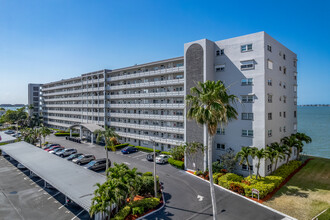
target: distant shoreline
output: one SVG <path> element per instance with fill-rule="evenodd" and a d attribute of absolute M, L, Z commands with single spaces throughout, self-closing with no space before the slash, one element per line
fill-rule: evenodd
<path fill-rule="evenodd" d="M 297 105 L 300 107 L 330 107 L 330 104 L 306 104 L 304 105 Z"/>
<path fill-rule="evenodd" d="M 27 105 L 24 104 L 0 104 L 0 107 L 23 107 Z"/>

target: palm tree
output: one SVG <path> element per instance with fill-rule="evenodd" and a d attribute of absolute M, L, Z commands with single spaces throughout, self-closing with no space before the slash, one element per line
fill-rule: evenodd
<path fill-rule="evenodd" d="M 271 166 L 271 172 L 273 172 L 273 165 L 276 153 L 274 149 L 269 146 L 267 146 L 265 152 L 265 157 L 270 160 Z"/>
<path fill-rule="evenodd" d="M 45 142 L 45 138 L 51 134 L 51 130 L 48 128 L 44 126 L 43 125 L 40 129 L 41 135 L 44 139 L 44 144 Z"/>
<path fill-rule="evenodd" d="M 96 142 L 98 143 L 102 140 L 106 141 L 105 142 L 106 160 L 106 169 L 107 171 L 109 167 L 108 160 L 108 150 L 110 149 L 113 151 L 115 151 L 113 139 L 114 138 L 120 137 L 119 136 L 115 131 L 113 128 L 105 127 L 105 129 L 104 130 L 98 129 L 93 133 L 97 135 Z"/>
<path fill-rule="evenodd" d="M 277 142 L 273 142 L 275 143 L 271 143 L 270 146 L 270 147 L 274 149 L 275 155 L 274 160 L 275 158 L 275 171 L 277 168 L 277 164 L 279 159 L 285 159 L 285 156 L 284 151 L 285 145 L 284 147 Z"/>
<path fill-rule="evenodd" d="M 266 157 L 266 154 L 265 149 L 261 148 L 263 149 L 259 149 L 255 148 L 253 151 L 252 157 L 255 158 L 255 156 L 258 160 L 257 165 L 256 163 L 257 171 L 256 178 L 257 180 L 258 176 L 260 177 L 259 171 L 260 165 L 260 161 L 261 159 Z"/>
<path fill-rule="evenodd" d="M 210 190 L 212 202 L 213 212 L 213 219 L 216 219 L 217 211 L 216 203 L 213 180 L 212 175 L 213 175 L 212 168 L 212 158 L 213 138 L 216 133 L 217 128 L 219 124 L 222 126 L 226 124 L 233 119 L 237 119 L 237 112 L 232 105 L 236 102 L 237 98 L 236 96 L 227 94 L 228 90 L 220 80 L 216 82 L 207 80 L 204 84 L 203 82 L 198 82 L 197 86 L 190 89 L 191 95 L 186 95 L 186 103 L 188 107 L 187 118 L 195 120 L 199 124 L 206 125 L 208 130 L 208 165 L 210 180 Z"/>
<path fill-rule="evenodd" d="M 281 139 L 281 143 L 282 143 L 287 146 L 288 146 L 289 150 L 287 151 L 286 152 L 287 158 L 287 162 L 285 163 L 288 163 L 292 152 L 292 148 L 295 148 L 300 149 L 300 145 L 301 145 L 298 140 L 295 136 L 294 134 L 288 137 L 285 137 Z"/>
<path fill-rule="evenodd" d="M 307 143 L 311 143 L 312 141 L 311 137 L 307 136 L 306 134 L 297 132 L 297 133 L 293 135 L 298 139 L 298 140 L 300 143 L 299 148 L 297 148 L 297 157 L 299 160 L 299 155 L 303 150 L 303 144 L 304 146 L 303 142 Z"/>
<path fill-rule="evenodd" d="M 251 172 L 249 160 L 249 156 L 253 156 L 254 154 L 255 149 L 250 147 L 242 147 L 240 151 L 238 152 L 237 153 L 235 157 L 236 161 L 239 158 L 241 158 L 239 164 L 240 165 L 244 164 L 245 163 L 248 168 L 249 173 L 250 177 L 251 178 L 252 178 L 252 174 Z"/>

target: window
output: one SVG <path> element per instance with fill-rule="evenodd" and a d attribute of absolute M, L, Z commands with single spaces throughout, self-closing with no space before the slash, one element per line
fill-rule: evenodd
<path fill-rule="evenodd" d="M 282 127 L 279 127 L 279 131 L 282 132 Z"/>
<path fill-rule="evenodd" d="M 268 130 L 268 137 L 271 137 L 272 135 L 272 130 Z"/>
<path fill-rule="evenodd" d="M 217 134 L 220 135 L 225 135 L 225 129 L 223 128 L 217 128 Z"/>
<path fill-rule="evenodd" d="M 220 54 L 220 50 L 217 50 L 216 52 L 216 56 L 219 56 Z"/>
<path fill-rule="evenodd" d="M 267 50 L 270 52 L 272 52 L 272 47 L 269 45 L 267 45 Z"/>
<path fill-rule="evenodd" d="M 283 67 L 283 74 L 286 74 L 286 67 Z"/>
<path fill-rule="evenodd" d="M 247 165 L 246 164 L 242 164 L 242 170 L 248 170 Z"/>
<path fill-rule="evenodd" d="M 272 97 L 274 97 L 270 94 L 268 94 L 268 103 L 272 103 Z"/>
<path fill-rule="evenodd" d="M 268 113 L 268 120 L 272 120 L 272 113 Z"/>
<path fill-rule="evenodd" d="M 283 117 L 286 118 L 286 112 L 283 112 Z"/>
<path fill-rule="evenodd" d="M 245 52 L 252 51 L 252 44 L 244 44 L 246 45 L 241 45 L 241 52 Z"/>
<path fill-rule="evenodd" d="M 216 51 L 216 56 L 219 56 L 224 54 L 224 49 L 221 49 Z"/>
<path fill-rule="evenodd" d="M 221 49 L 220 51 L 220 55 L 224 55 L 224 49 Z"/>
<path fill-rule="evenodd" d="M 245 78 L 247 79 L 242 79 L 241 82 L 242 87 L 244 85 L 252 85 L 253 83 L 253 79 L 251 78 Z"/>
<path fill-rule="evenodd" d="M 270 79 L 268 79 L 268 86 L 272 86 L 272 80 Z"/>
<path fill-rule="evenodd" d="M 294 105 L 297 105 L 297 99 L 298 98 L 294 97 Z"/>
<path fill-rule="evenodd" d="M 254 96 L 252 95 L 246 95 L 242 96 L 242 102 L 245 103 L 250 103 L 254 102 Z"/>
<path fill-rule="evenodd" d="M 279 117 L 282 117 L 282 112 L 279 112 Z"/>
<path fill-rule="evenodd" d="M 242 120 L 253 120 L 253 113 L 242 113 Z"/>
<path fill-rule="evenodd" d="M 294 124 L 294 131 L 297 131 L 297 124 Z"/>
<path fill-rule="evenodd" d="M 273 63 L 270 59 L 269 61 L 268 59 L 267 64 L 268 69 L 273 69 Z"/>
<path fill-rule="evenodd" d="M 270 172 L 272 171 L 272 165 L 271 164 L 267 166 L 267 171 Z"/>
<path fill-rule="evenodd" d="M 282 82 L 280 80 L 279 84 L 280 88 L 282 86 Z"/>
<path fill-rule="evenodd" d="M 286 132 L 286 126 L 283 127 L 283 132 Z"/>
<path fill-rule="evenodd" d="M 217 65 L 215 68 L 216 73 L 217 72 L 221 72 L 225 71 L 225 65 Z"/>
<path fill-rule="evenodd" d="M 280 65 L 279 67 L 279 71 L 282 71 L 282 67 Z"/>
<path fill-rule="evenodd" d="M 286 96 L 283 96 L 283 102 L 286 103 Z"/>
<path fill-rule="evenodd" d="M 245 137 L 253 137 L 253 130 L 242 130 L 242 136 Z"/>
<path fill-rule="evenodd" d="M 297 61 L 296 58 L 293 62 L 294 67 L 297 67 Z"/>
<path fill-rule="evenodd" d="M 297 80 L 297 72 L 294 72 L 294 80 Z"/>
<path fill-rule="evenodd" d="M 241 61 L 241 70 L 247 70 L 254 69 L 254 64 L 255 64 L 254 60 L 250 60 L 246 61 Z"/>
<path fill-rule="evenodd" d="M 297 116 L 297 111 L 294 111 L 294 118 L 298 117 Z"/>
<path fill-rule="evenodd" d="M 225 150 L 225 144 L 221 144 L 217 143 L 217 149 L 220 150 Z"/>
<path fill-rule="evenodd" d="M 294 85 L 294 92 L 297 92 L 297 87 L 298 86 Z"/>
<path fill-rule="evenodd" d="M 285 60 L 286 59 L 286 55 L 284 53 L 283 55 L 283 59 Z"/>

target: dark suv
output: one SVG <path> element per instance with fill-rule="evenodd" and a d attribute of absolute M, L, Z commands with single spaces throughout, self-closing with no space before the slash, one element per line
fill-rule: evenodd
<path fill-rule="evenodd" d="M 96 171 L 98 170 L 102 170 L 106 169 L 106 160 L 107 159 L 104 158 L 100 159 L 94 160 L 85 165 L 84 168 Z M 111 162 L 108 158 L 108 162 L 110 168 L 111 165 Z"/>

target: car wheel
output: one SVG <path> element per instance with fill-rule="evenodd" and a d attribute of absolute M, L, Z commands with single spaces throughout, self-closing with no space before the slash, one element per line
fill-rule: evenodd
<path fill-rule="evenodd" d="M 63 158 L 64 156 L 65 155 L 61 155 L 59 156 Z"/>
<path fill-rule="evenodd" d="M 77 162 L 78 165 L 81 165 L 81 162 Z"/>

